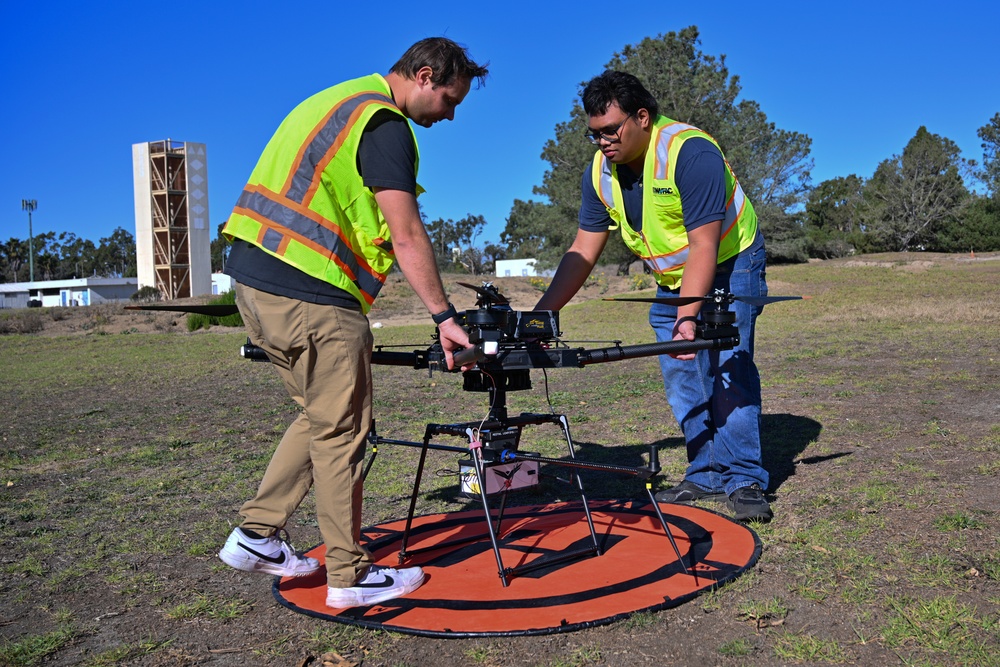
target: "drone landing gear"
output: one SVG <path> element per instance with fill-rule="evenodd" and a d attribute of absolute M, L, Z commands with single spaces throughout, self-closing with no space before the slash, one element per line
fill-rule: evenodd
<path fill-rule="evenodd" d="M 565 438 L 571 460 L 576 457 L 566 418 L 562 415 L 524 414 L 501 421 L 472 422 L 453 424 L 427 424 L 399 555 L 400 563 L 413 554 L 448 547 L 482 539 L 478 537 L 458 539 L 422 549 L 408 549 L 409 537 L 425 461 L 431 438 L 439 434 L 468 438 L 469 444 L 467 449 L 455 447 L 455 451 L 470 453 L 476 480 L 472 486 L 483 503 L 488 534 L 498 567 L 498 574 L 504 587 L 508 586 L 511 577 L 558 563 L 579 558 L 600 555 L 601 550 L 583 486 L 578 474 L 572 477 L 580 493 L 582 505 L 589 530 L 589 545 L 554 556 L 549 556 L 515 567 L 505 566 L 501 552 L 503 538 L 502 523 L 511 479 L 506 480 L 508 486 L 499 490 L 500 503 L 495 515 L 491 508 L 490 491 L 487 474 L 489 469 L 504 463 L 561 462 L 561 459 L 549 459 L 535 455 L 517 453 L 516 449 L 523 427 L 530 425 L 555 424 L 560 427 Z"/>
<path fill-rule="evenodd" d="M 365 470 L 366 476 L 381 443 L 413 446 L 421 449 L 399 554 L 399 563 L 416 554 L 481 540 L 480 536 L 458 538 L 424 548 L 410 549 L 408 545 L 427 454 L 430 449 L 471 455 L 471 463 L 475 473 L 475 488 L 483 504 L 488 534 L 498 567 L 498 574 L 504 587 L 509 585 L 510 578 L 560 563 L 585 557 L 600 556 L 602 552 L 580 476 L 571 473 L 572 480 L 578 489 L 589 530 L 589 544 L 580 548 L 542 557 L 515 567 L 505 566 L 501 551 L 504 535 L 502 525 L 508 492 L 517 488 L 513 483 L 517 468 L 509 464 L 524 463 L 529 465 L 543 463 L 574 469 L 586 469 L 616 472 L 649 479 L 658 474 L 660 469 L 655 445 L 650 447 L 650 461 L 648 467 L 632 467 L 584 462 L 577 459 L 566 415 L 523 413 L 515 418 L 507 415 L 506 392 L 530 388 L 530 378 L 527 372 L 508 372 L 492 368 L 488 374 L 491 381 L 487 383 L 479 372 L 466 372 L 465 389 L 471 391 L 488 391 L 490 395 L 490 413 L 485 421 L 447 424 L 427 424 L 422 443 L 394 440 L 377 436 L 374 423 L 368 438 L 374 449 Z M 569 459 L 550 458 L 517 451 L 524 426 L 554 424 L 559 426 L 565 438 Z M 647 480 L 646 487 L 650 501 L 684 571 L 689 572 L 664 516 L 654 498 L 651 483 Z M 468 438 L 469 445 L 464 448 L 433 443 L 432 438 L 440 435 Z M 500 467 L 504 469 L 504 482 L 499 489 L 490 489 L 487 473 Z M 499 492 L 500 503 L 494 517 L 489 496 Z"/>

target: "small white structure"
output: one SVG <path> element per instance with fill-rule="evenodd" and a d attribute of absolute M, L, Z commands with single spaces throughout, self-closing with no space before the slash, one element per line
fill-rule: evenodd
<path fill-rule="evenodd" d="M 211 277 L 212 289 L 212 295 L 219 295 L 233 290 L 233 280 L 231 276 L 223 273 L 213 273 Z"/>
<path fill-rule="evenodd" d="M 139 290 L 137 277 L 111 278 L 91 277 L 87 278 L 0 284 L 0 308 L 22 308 L 39 304 L 43 307 L 96 305 L 100 303 L 126 301 Z"/>
<path fill-rule="evenodd" d="M 496 277 L 536 276 L 535 264 L 537 260 L 533 258 L 529 259 L 496 260 L 495 264 L 495 269 Z"/>

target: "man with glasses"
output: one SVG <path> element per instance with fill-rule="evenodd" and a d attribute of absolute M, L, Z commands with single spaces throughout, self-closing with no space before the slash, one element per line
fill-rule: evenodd
<path fill-rule="evenodd" d="M 583 92 L 583 107 L 589 118 L 586 138 L 599 148 L 582 179 L 582 198 L 577 235 L 536 309 L 560 309 L 576 294 L 598 261 L 612 230 L 619 229 L 626 245 L 645 262 L 656 278 L 659 297 L 703 297 L 720 288 L 740 296 L 766 296 L 765 251 L 754 210 L 713 138 L 701 130 L 659 115 L 657 102 L 634 75 L 609 70 L 589 81 Z M 760 380 L 753 358 L 755 321 L 762 308 L 739 302 L 733 304 L 741 343 L 732 350 L 663 355 L 660 360 L 667 398 L 685 437 L 689 464 L 682 482 L 655 495 L 659 502 L 725 501 L 739 521 L 769 521 L 773 515 L 764 494 L 770 480 L 762 465 L 759 427 L 761 410 Z M 648 318 L 659 341 L 693 340 L 703 301 L 681 306 L 653 304 Z"/>
<path fill-rule="evenodd" d="M 421 567 L 393 569 L 373 564 L 372 554 L 360 543 L 363 463 L 372 409 L 371 362 L 373 340 L 366 315 L 395 261 L 438 325 L 439 339 L 451 368 L 454 352 L 468 346 L 468 338 L 447 298 L 417 205 L 417 145 L 409 120 L 425 127 L 453 118 L 475 79 L 481 85 L 489 71 L 471 60 L 465 48 L 446 38 L 427 38 L 411 46 L 385 76 L 373 74 L 338 84 L 306 99 L 287 116 L 265 148 L 223 231 L 234 243 L 225 269 L 236 281 L 236 300 L 252 342 L 264 350 L 301 411 L 282 437 L 254 497 L 241 506 L 242 524 L 233 530 L 218 556 L 228 565 L 241 570 L 298 578 L 320 571 L 320 561 L 296 553 L 280 536 L 287 520 L 313 487 L 317 522 L 324 541 L 328 607 L 340 608 L 374 604 L 410 593 L 425 581 Z"/>

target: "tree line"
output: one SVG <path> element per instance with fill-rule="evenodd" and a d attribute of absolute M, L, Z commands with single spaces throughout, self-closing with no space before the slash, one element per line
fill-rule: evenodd
<path fill-rule="evenodd" d="M 0 282 L 28 282 L 33 274 L 36 281 L 58 280 L 91 277 L 137 277 L 135 238 L 128 230 L 118 227 L 107 238 L 101 238 L 98 244 L 90 240 L 80 238 L 71 232 L 47 232 L 34 235 L 30 246 L 28 240 L 12 238 L 0 243 Z"/>
<path fill-rule="evenodd" d="M 802 262 L 812 258 L 834 258 L 859 253 L 902 251 L 978 252 L 1000 251 L 1000 111 L 979 128 L 983 162 L 964 158 L 954 142 L 921 126 L 899 154 L 883 160 L 870 177 L 851 174 L 812 184 L 811 140 L 806 134 L 777 128 L 754 100 L 740 99 L 740 77 L 730 74 L 724 57 L 701 52 L 698 27 L 692 26 L 625 46 L 605 67 L 635 74 L 659 101 L 662 115 L 697 126 L 716 138 L 755 208 L 768 243 L 768 257 L 771 262 Z M 441 270 L 478 274 L 491 273 L 498 258 L 535 258 L 540 268 L 554 267 L 576 234 L 581 176 L 594 155 L 594 147 L 583 138 L 588 120 L 579 100 L 565 122 L 559 123 L 541 153 L 550 166 L 533 192 L 539 200 L 515 200 L 498 242 L 479 242 L 487 220 L 471 213 L 459 220 L 437 219 L 425 223 Z M 133 235 L 120 227 L 97 245 L 68 233 L 35 236 L 35 280 L 91 276 L 136 276 Z M 28 280 L 28 242 L 12 238 L 0 246 L 0 280 L 12 282 Z M 601 258 L 625 273 L 636 258 L 614 234 Z M 211 248 L 212 270 L 223 270 L 229 245 L 219 233 Z"/>
<path fill-rule="evenodd" d="M 767 240 L 769 261 L 796 262 L 861 253 L 892 251 L 976 252 L 1000 250 L 1000 112 L 977 131 L 984 151 L 982 164 L 963 158 L 955 142 L 920 127 L 901 153 L 882 161 L 872 176 L 846 175 L 812 186 L 810 172 L 814 165 L 810 154 L 811 140 L 807 135 L 775 127 L 755 100 L 736 101 L 741 91 L 738 77 L 729 73 L 724 56 L 716 57 L 701 52 L 698 28 L 694 26 L 624 47 L 605 67 L 635 74 L 658 100 L 663 115 L 698 127 L 716 138 L 754 207 Z M 534 191 L 542 199 L 514 202 L 500 244 L 513 258 L 537 258 L 539 267 L 554 266 L 576 234 L 581 175 L 593 157 L 594 148 L 583 139 L 588 119 L 578 100 L 567 121 L 556 126 L 555 135 L 543 148 L 542 157 L 551 165 Z M 621 241 L 611 238 L 602 258 L 625 272 L 635 259 Z"/>

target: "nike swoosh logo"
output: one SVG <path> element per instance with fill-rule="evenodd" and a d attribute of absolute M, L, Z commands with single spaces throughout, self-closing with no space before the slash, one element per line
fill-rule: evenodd
<path fill-rule="evenodd" d="M 275 564 L 281 564 L 285 562 L 286 558 L 284 551 L 280 551 L 279 556 L 268 556 L 257 551 L 242 543 L 238 542 L 238 546 L 250 553 L 265 561 Z"/>
<path fill-rule="evenodd" d="M 362 588 L 383 588 L 392 587 L 395 583 L 393 578 L 385 574 L 383 582 L 379 583 L 357 584 L 357 587 Z"/>

